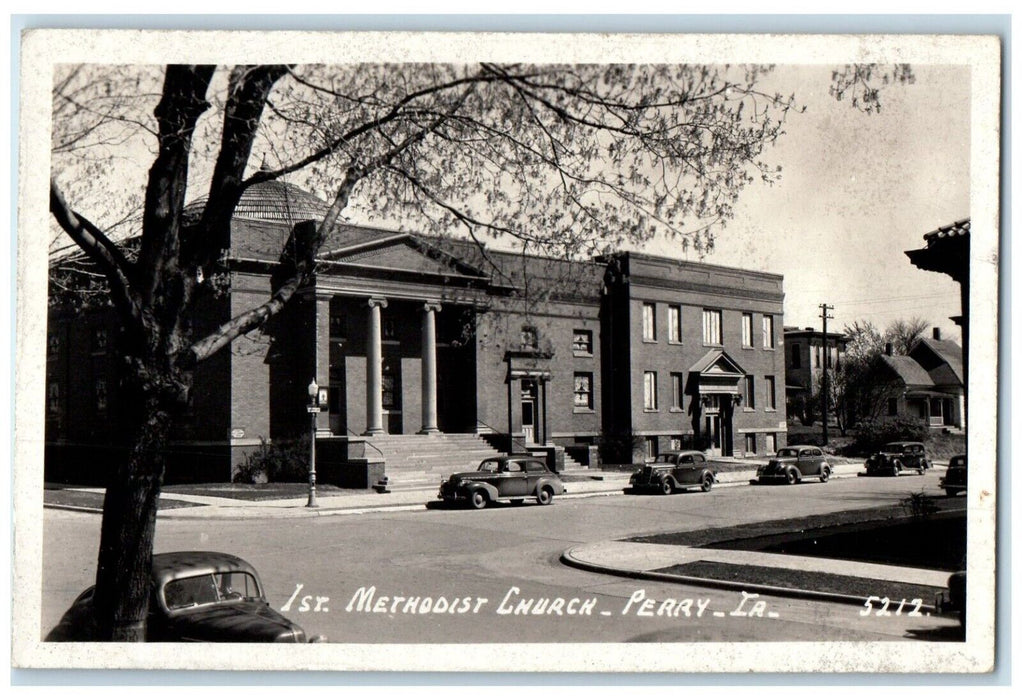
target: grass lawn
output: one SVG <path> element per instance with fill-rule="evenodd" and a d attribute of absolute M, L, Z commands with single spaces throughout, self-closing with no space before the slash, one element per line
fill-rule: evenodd
<path fill-rule="evenodd" d="M 104 492 L 84 491 L 69 489 L 62 489 L 46 488 L 44 492 L 44 504 L 54 506 L 65 506 L 99 510 L 103 510 Z M 200 504 L 165 498 L 160 498 L 158 508 L 160 510 L 192 507 Z"/>

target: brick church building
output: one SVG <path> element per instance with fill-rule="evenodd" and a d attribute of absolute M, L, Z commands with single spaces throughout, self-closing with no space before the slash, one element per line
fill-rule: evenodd
<path fill-rule="evenodd" d="M 542 452 L 556 468 L 638 460 L 669 448 L 694 447 L 719 455 L 766 454 L 785 444 L 783 313 L 783 279 L 778 275 L 624 252 L 580 263 L 483 248 L 471 242 L 339 224 L 321 247 L 314 281 L 262 330 L 245 336 L 198 368 L 192 405 L 175 435 L 168 463 L 167 481 L 228 481 L 246 456 L 263 443 L 315 432 L 321 481 L 365 486 L 384 469 L 392 481 L 436 478 L 494 452 Z M 118 392 L 118 361 L 113 345 L 117 321 L 111 310 L 75 311 L 54 306 L 50 313 L 47 366 L 47 479 L 83 482 L 124 444 L 119 417 L 129 410 Z M 235 213 L 227 262 L 231 275 L 227 292 L 206 300 L 199 323 L 212 328 L 265 300 L 272 290 L 275 268 L 292 230 L 322 218 L 327 204 L 290 184 L 270 182 L 248 188 Z M 318 415 L 306 412 L 311 379 L 326 389 L 327 405 Z M 199 200 L 188 211 L 202 211 Z"/>

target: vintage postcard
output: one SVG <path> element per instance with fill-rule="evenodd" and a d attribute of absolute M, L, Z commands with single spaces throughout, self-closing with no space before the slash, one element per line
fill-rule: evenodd
<path fill-rule="evenodd" d="M 13 661 L 15 668 L 380 671 L 989 673 L 995 665 L 1001 43 L 995 36 L 659 35 L 31 30 L 21 36 Z"/>

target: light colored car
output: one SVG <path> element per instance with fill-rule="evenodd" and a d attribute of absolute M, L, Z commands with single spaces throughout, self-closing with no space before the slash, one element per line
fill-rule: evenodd
<path fill-rule="evenodd" d="M 670 494 L 680 490 L 697 487 L 706 492 L 710 491 L 716 479 L 716 472 L 710 469 L 705 456 L 701 451 L 666 451 L 657 456 L 655 460 L 632 474 L 627 491 L 653 491 L 665 494 Z"/>
<path fill-rule="evenodd" d="M 513 504 L 520 504 L 528 497 L 535 498 L 540 505 L 550 505 L 554 496 L 563 494 L 565 489 L 559 476 L 548 469 L 542 460 L 532 455 L 508 455 L 483 460 L 475 472 L 455 473 L 442 482 L 438 496 L 445 502 L 468 504 L 477 509 L 485 508 L 489 503 L 501 500 L 508 500 Z"/>
<path fill-rule="evenodd" d="M 258 574 L 248 562 L 232 555 L 216 552 L 197 551 L 161 553 L 153 555 L 149 613 L 146 625 L 146 642 L 224 642 L 301 643 L 307 641 L 305 630 L 272 608 L 266 599 Z M 78 596 L 56 627 L 47 636 L 45 641 L 98 641 L 93 612 L 93 586 Z M 314 637 L 311 641 L 324 641 L 322 637 Z"/>
<path fill-rule="evenodd" d="M 822 482 L 827 482 L 832 474 L 832 467 L 828 461 L 826 456 L 819 447 L 808 445 L 795 445 L 779 449 L 775 456 L 765 465 L 758 468 L 757 473 L 757 482 L 764 483 L 773 481 L 786 483 L 790 485 L 800 483 L 806 477 L 818 478 Z"/>

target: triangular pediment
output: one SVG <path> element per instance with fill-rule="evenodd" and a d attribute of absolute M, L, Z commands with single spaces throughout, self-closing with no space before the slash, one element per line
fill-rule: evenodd
<path fill-rule="evenodd" d="M 714 350 L 709 352 L 690 368 L 689 372 L 694 372 L 704 376 L 711 376 L 728 377 L 745 376 L 747 373 L 736 360 L 723 350 Z"/>
<path fill-rule="evenodd" d="M 481 271 L 444 251 L 433 246 L 410 234 L 395 234 L 389 237 L 363 243 L 353 244 L 326 252 L 323 256 L 324 261 L 329 262 L 390 271 L 397 271 L 429 275 L 454 275 L 485 278 Z"/>

